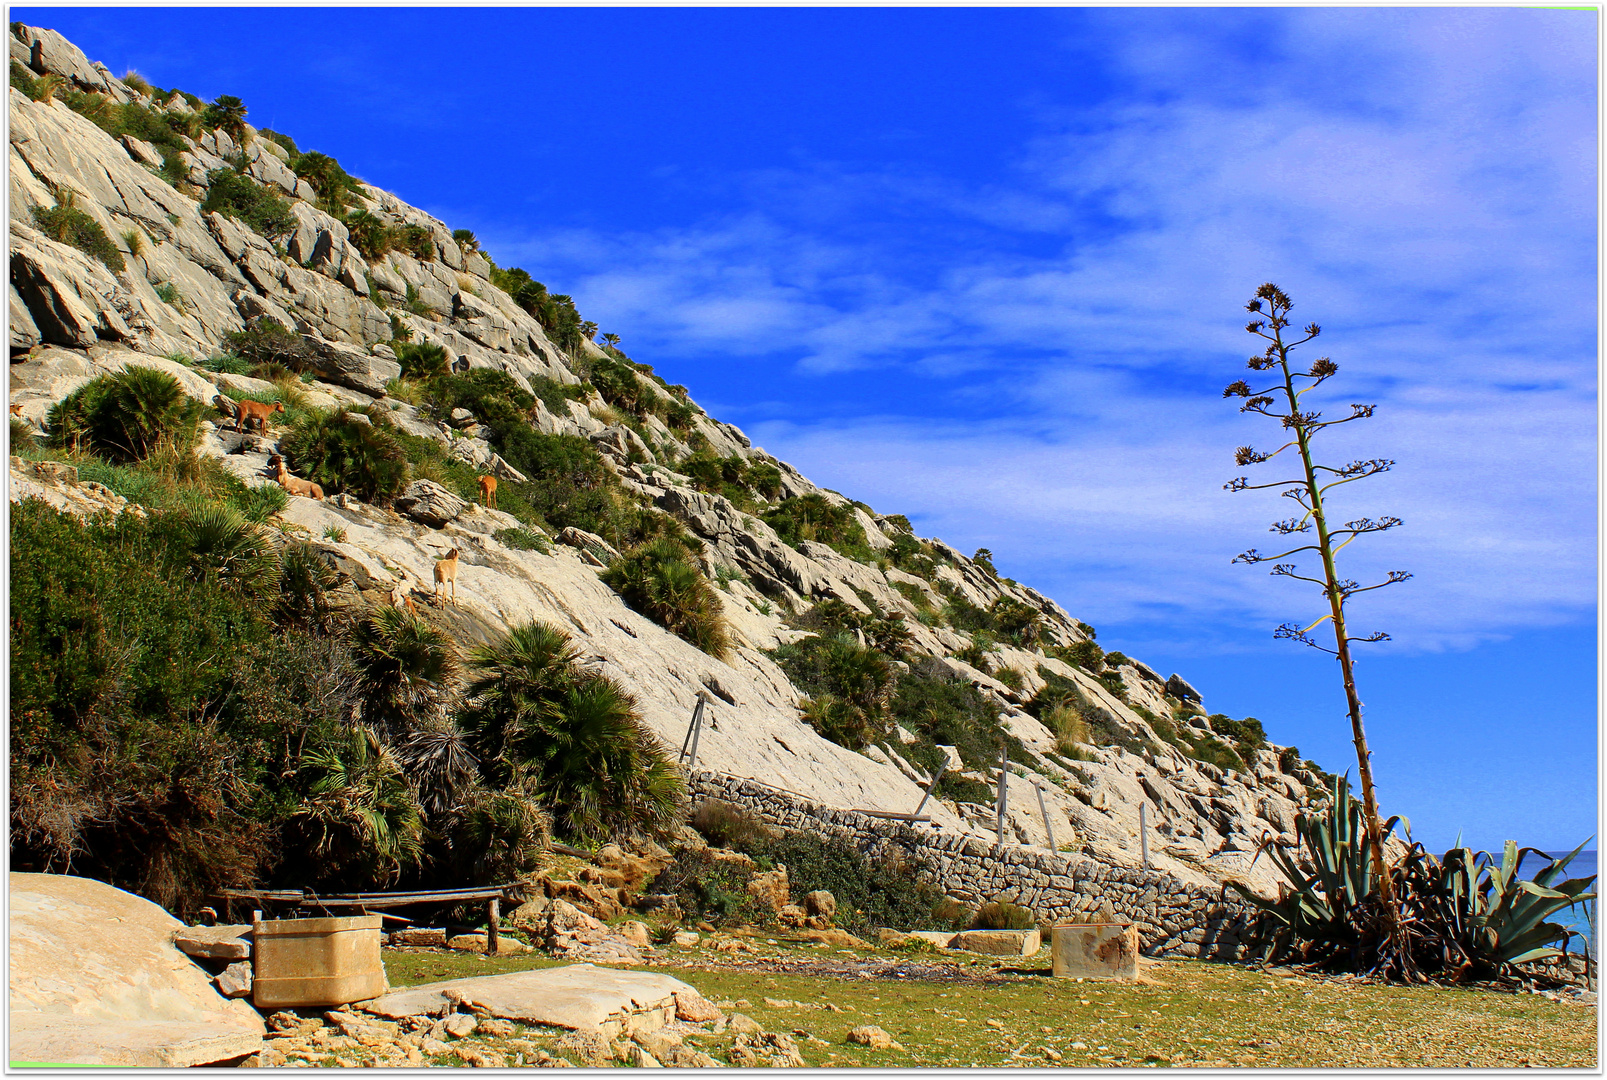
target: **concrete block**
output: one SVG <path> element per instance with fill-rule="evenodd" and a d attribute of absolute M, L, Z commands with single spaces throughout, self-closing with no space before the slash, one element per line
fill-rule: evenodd
<path fill-rule="evenodd" d="M 387 989 L 380 953 L 380 915 L 348 917 L 266 921 L 256 925 L 253 1001 L 260 1009 L 289 1006 L 338 1005 L 377 997 Z"/>
<path fill-rule="evenodd" d="M 953 935 L 946 948 L 999 956 L 1024 957 L 1036 955 L 1041 946 L 1041 935 L 1037 929 L 1027 930 L 969 930 Z"/>
<path fill-rule="evenodd" d="M 1138 973 L 1139 940 L 1136 926 L 1128 923 L 1087 923 L 1054 926 L 1052 933 L 1052 969 L 1054 977 L 1071 977 L 1105 979 L 1135 979 Z"/>

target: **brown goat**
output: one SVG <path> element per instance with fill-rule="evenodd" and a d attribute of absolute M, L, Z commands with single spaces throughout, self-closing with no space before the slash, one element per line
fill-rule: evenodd
<path fill-rule="evenodd" d="M 12 403 L 9 405 L 10 415 L 15 416 L 22 416 L 22 406 L 18 403 Z"/>
<path fill-rule="evenodd" d="M 482 502 L 488 509 L 496 506 L 497 478 L 492 475 L 480 475 L 478 479 L 479 489 Z"/>
<path fill-rule="evenodd" d="M 323 495 L 321 487 L 314 482 L 293 476 L 285 468 L 282 456 L 275 454 L 268 463 L 276 469 L 275 479 L 288 494 L 308 497 L 322 501 Z"/>
<path fill-rule="evenodd" d="M 261 433 L 266 434 L 268 419 L 274 412 L 284 412 L 283 402 L 269 404 L 246 400 L 236 403 L 237 409 L 235 431 L 242 432 L 243 425 L 252 420 L 258 421 Z"/>
<path fill-rule="evenodd" d="M 444 583 L 450 581 L 452 585 L 452 603 L 456 607 L 456 581 L 459 562 L 459 550 L 455 548 L 446 557 L 436 562 L 434 568 L 434 586 L 432 590 L 432 596 L 437 595 Z"/>

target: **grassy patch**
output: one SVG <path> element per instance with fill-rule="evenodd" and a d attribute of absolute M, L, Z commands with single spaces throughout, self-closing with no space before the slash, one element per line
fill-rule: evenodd
<path fill-rule="evenodd" d="M 672 964 L 655 968 L 691 984 L 711 1000 L 740 1001 L 736 1008 L 773 1032 L 807 1031 L 825 1044 L 798 1037 L 800 1051 L 810 1066 L 847 1068 L 1192 1066 L 1287 1068 L 1594 1067 L 1596 1052 L 1595 1010 L 1538 998 L 1483 991 L 1353 985 L 1297 978 L 1226 964 L 1174 960 L 1152 966 L 1149 983 L 1099 983 L 1049 979 L 1047 952 L 1009 968 L 953 953 L 957 981 L 786 974 L 709 965 L 728 962 L 724 955 L 700 948 L 686 953 L 664 948 Z M 386 952 L 392 985 L 560 966 L 560 962 L 538 957 L 501 958 Z M 874 1051 L 845 1042 L 849 1029 L 871 1023 L 888 1031 L 905 1049 Z M 775 958 L 846 959 L 835 949 L 770 945 L 762 938 L 748 939 Z M 729 1035 L 696 1041 L 705 1051 L 722 1060 L 733 1039 Z M 934 958 L 857 950 L 859 957 L 926 963 Z"/>

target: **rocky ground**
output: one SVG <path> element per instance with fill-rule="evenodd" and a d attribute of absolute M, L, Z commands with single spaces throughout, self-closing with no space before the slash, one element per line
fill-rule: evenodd
<path fill-rule="evenodd" d="M 782 937 L 733 938 L 717 933 L 690 947 L 667 949 L 654 965 L 697 988 L 723 1015 L 712 1021 L 677 1020 L 659 1032 L 616 1040 L 465 1016 L 411 1025 L 381 1024 L 347 1011 L 279 1019 L 258 1064 L 361 1065 L 510 1066 L 660 1064 L 688 1066 L 931 1067 L 1098 1067 L 1589 1068 L 1597 1062 L 1595 995 L 1516 993 L 1492 989 L 1402 988 L 1200 961 L 1151 962 L 1138 983 L 1100 983 L 1050 979 L 1047 953 L 1017 963 L 979 957 L 932 962 L 870 946 L 845 951 Z M 390 981 L 397 986 L 555 964 L 542 957 L 491 958 L 441 950 L 386 951 Z M 718 947 L 730 939 L 757 943 L 758 953 L 735 960 Z"/>

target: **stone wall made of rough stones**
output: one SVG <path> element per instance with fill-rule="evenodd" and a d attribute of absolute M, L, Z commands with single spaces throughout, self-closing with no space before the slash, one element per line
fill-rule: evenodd
<path fill-rule="evenodd" d="M 1108 902 L 1116 917 L 1135 923 L 1144 955 L 1236 959 L 1255 909 L 1223 888 L 1214 890 L 1182 882 L 1163 872 L 1111 865 L 1085 855 L 1060 853 L 1008 843 L 996 851 L 989 839 L 824 806 L 757 781 L 697 770 L 688 782 L 693 803 L 717 799 L 747 811 L 774 826 L 845 839 L 873 857 L 896 845 L 926 865 L 945 894 L 970 905 L 1000 899 L 1027 905 L 1046 923 L 1083 920 Z"/>

